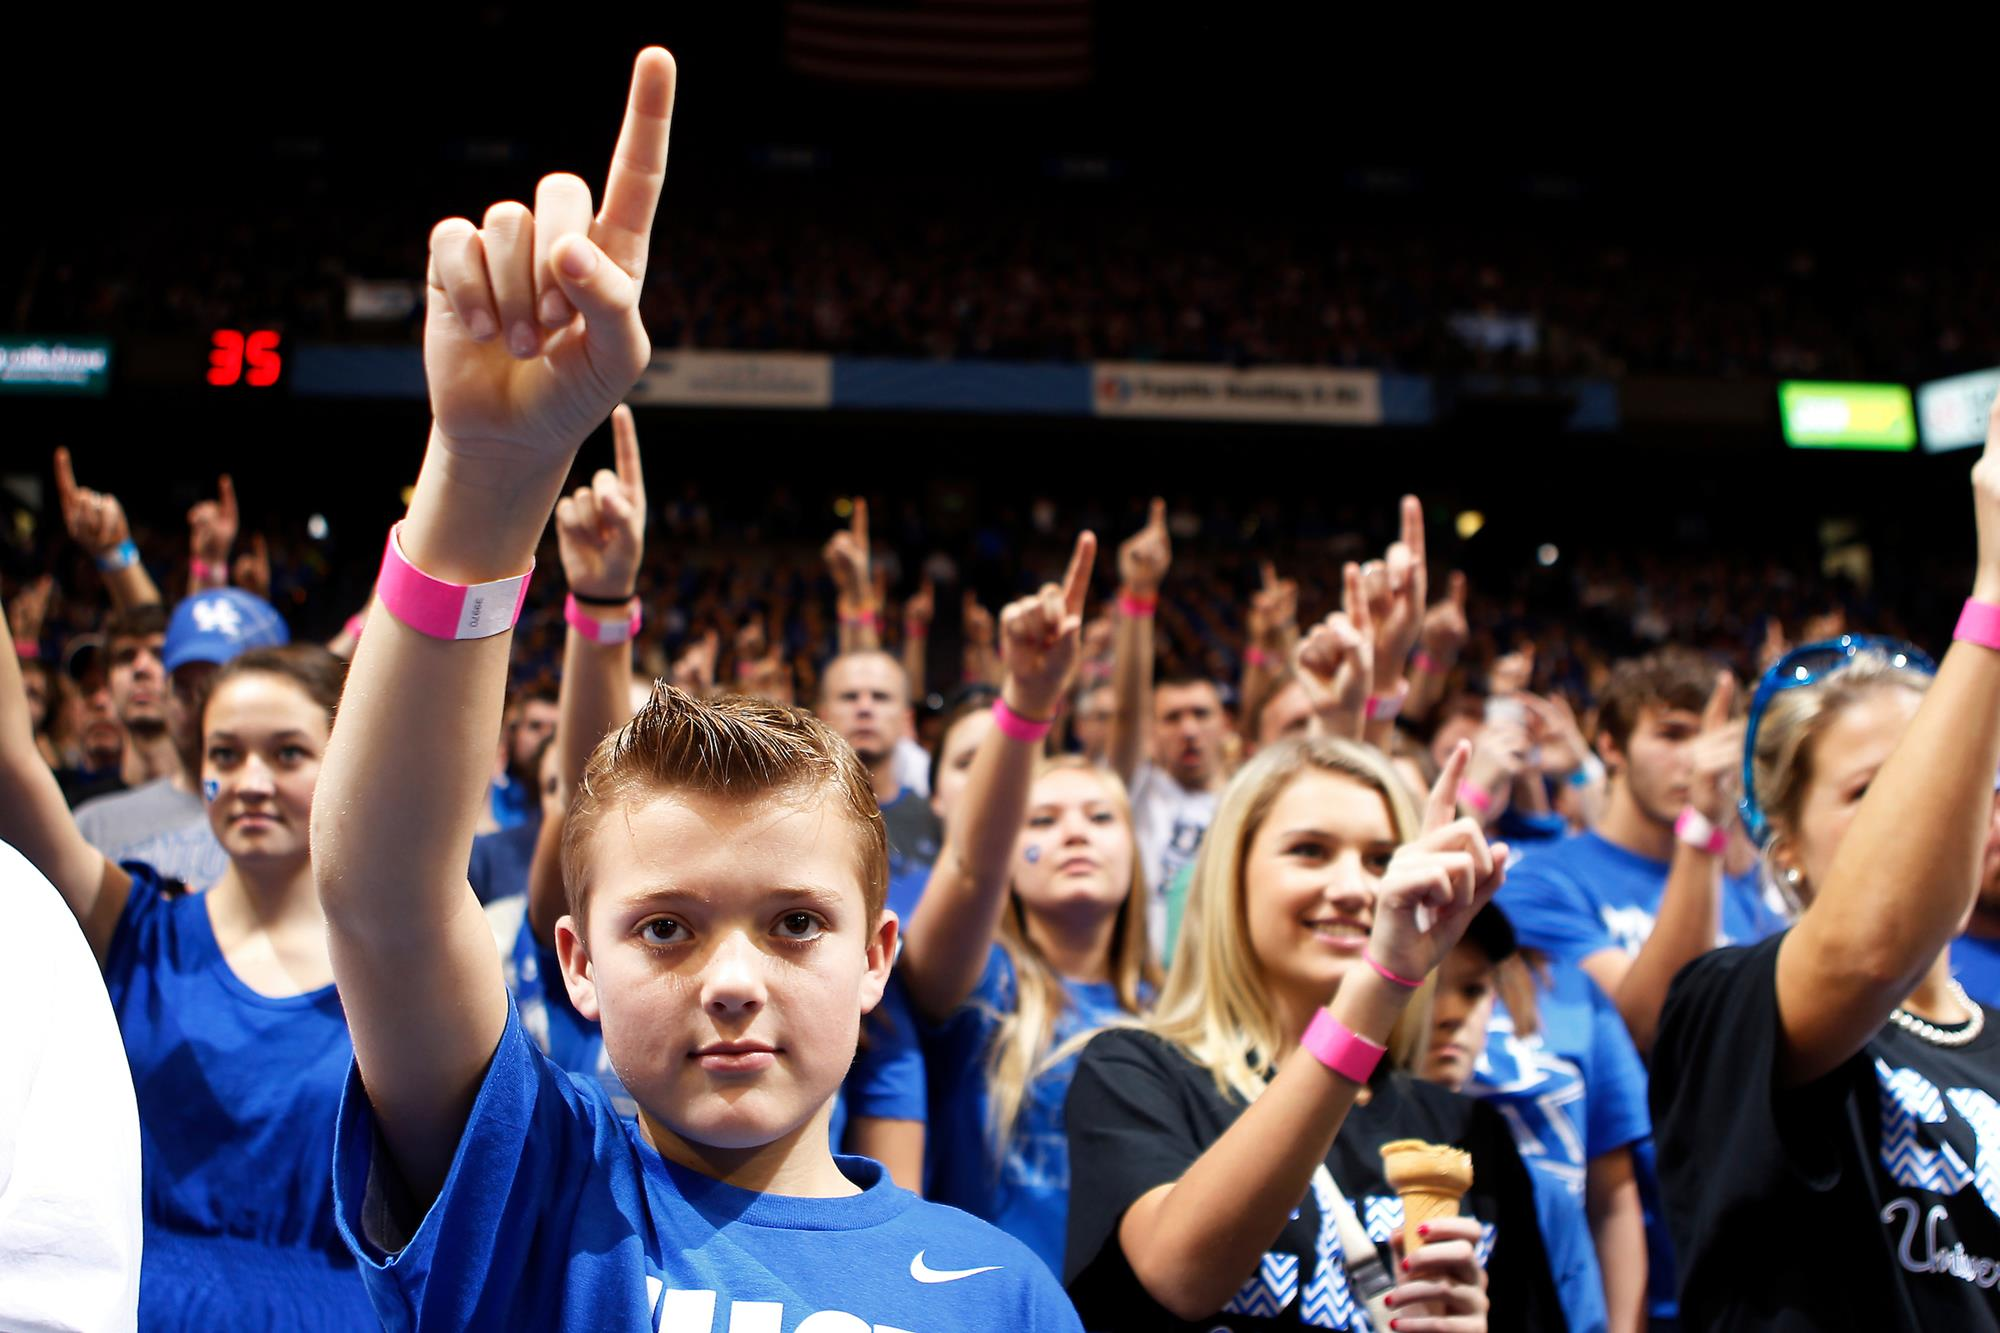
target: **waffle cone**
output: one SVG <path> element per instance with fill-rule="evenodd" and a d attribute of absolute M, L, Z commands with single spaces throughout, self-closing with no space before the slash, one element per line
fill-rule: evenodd
<path fill-rule="evenodd" d="M 1468 1191 L 1474 1179 L 1470 1154 L 1458 1149 L 1417 1140 L 1399 1140 L 1384 1144 L 1380 1149 L 1385 1177 L 1402 1199 L 1406 1234 L 1438 1218 L 1458 1215 L 1463 1195 Z"/>

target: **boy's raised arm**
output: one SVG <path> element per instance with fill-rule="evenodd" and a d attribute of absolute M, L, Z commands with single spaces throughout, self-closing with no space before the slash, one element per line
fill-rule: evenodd
<path fill-rule="evenodd" d="M 384 582 L 356 657 L 316 793 L 312 825 L 315 875 L 329 925 L 331 953 L 364 1084 L 384 1141 L 420 1207 L 435 1199 L 505 1022 L 506 999 L 493 942 L 463 875 L 503 703 L 511 632 L 475 638 L 434 637 L 407 624 Z M 532 212 L 518 203 L 495 204 L 478 227 L 463 218 L 440 222 L 431 235 L 424 356 L 435 425 L 399 542 L 402 558 L 428 578 L 457 586 L 490 583 L 525 574 L 580 443 L 640 377 L 651 351 L 636 308 L 666 159 L 676 68 L 666 51 L 649 47 L 636 61 L 627 111 L 600 208 L 593 217 L 589 188 L 574 175 L 544 177 Z M 511 623 L 512 605 L 470 608 L 458 620 Z"/>

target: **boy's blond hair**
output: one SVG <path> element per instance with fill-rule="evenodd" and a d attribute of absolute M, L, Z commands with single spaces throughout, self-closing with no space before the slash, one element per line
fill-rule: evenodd
<path fill-rule="evenodd" d="M 871 930 L 885 902 L 889 870 L 886 831 L 867 771 L 846 742 L 809 712 L 740 695 L 705 702 L 660 681 L 648 701 L 625 726 L 605 737 L 593 751 L 576 792 L 564 832 L 561 859 L 569 915 L 582 939 L 589 893 L 588 842 L 607 813 L 617 807 L 677 793 L 726 798 L 744 803 L 789 799 L 804 805 L 825 800 L 857 825 L 857 873 Z"/>

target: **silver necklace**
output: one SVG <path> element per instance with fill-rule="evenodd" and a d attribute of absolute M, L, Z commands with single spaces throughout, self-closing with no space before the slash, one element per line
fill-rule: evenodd
<path fill-rule="evenodd" d="M 1972 1001 L 1958 981 L 1954 978 L 1947 982 L 1951 994 L 1972 1017 L 1961 1027 L 1949 1030 L 1941 1028 L 1898 1007 L 1889 1016 L 1891 1022 L 1923 1040 L 1940 1047 L 1957 1047 L 1966 1045 L 1979 1035 L 1984 1025 L 1984 1013 L 1980 1006 Z"/>

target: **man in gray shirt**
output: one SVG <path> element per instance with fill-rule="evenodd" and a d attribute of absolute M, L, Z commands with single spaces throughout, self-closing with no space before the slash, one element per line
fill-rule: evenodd
<path fill-rule="evenodd" d="M 227 868 L 227 856 L 213 834 L 199 790 L 201 708 L 216 667 L 249 649 L 289 642 L 287 625 L 270 604 L 238 588 L 220 588 L 194 594 L 176 606 L 158 649 L 142 643 L 124 669 L 117 658 L 130 646 L 126 639 L 112 639 L 114 694 L 119 694 L 117 673 L 125 669 L 133 680 L 123 692 L 120 712 L 137 745 L 153 723 L 148 656 L 157 653 L 157 666 L 167 682 L 157 709 L 177 761 L 168 772 L 125 791 L 87 801 L 76 812 L 77 825 L 90 843 L 113 861 L 140 860 L 196 889 L 210 888 Z"/>

